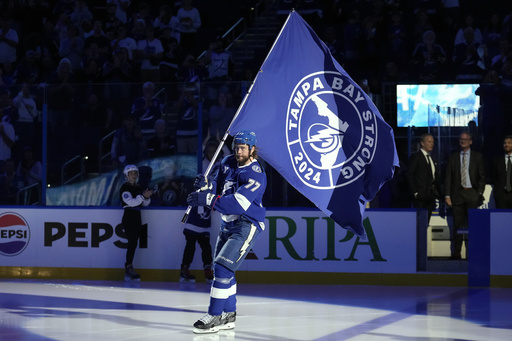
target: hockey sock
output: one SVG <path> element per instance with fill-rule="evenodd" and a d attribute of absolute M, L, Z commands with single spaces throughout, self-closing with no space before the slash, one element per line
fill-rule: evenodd
<path fill-rule="evenodd" d="M 234 301 L 236 306 L 236 282 L 234 279 L 234 272 L 221 265 L 215 263 L 214 268 L 214 280 L 212 284 L 210 295 L 210 303 L 208 311 L 209 315 L 220 315 L 226 310 L 227 306 L 232 307 Z"/>

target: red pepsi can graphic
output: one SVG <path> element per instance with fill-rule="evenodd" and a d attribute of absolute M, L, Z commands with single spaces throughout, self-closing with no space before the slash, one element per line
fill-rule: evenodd
<path fill-rule="evenodd" d="M 28 244 L 30 239 L 30 232 L 29 225 L 22 216 L 12 212 L 8 212 L 0 214 L 0 254 L 6 256 L 15 256 L 24 251 Z"/>

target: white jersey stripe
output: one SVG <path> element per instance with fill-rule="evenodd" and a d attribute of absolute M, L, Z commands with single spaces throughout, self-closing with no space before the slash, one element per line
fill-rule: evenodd
<path fill-rule="evenodd" d="M 249 207 L 250 207 L 251 203 L 246 197 L 237 192 L 234 195 L 235 198 L 240 205 L 246 212 Z"/>
<path fill-rule="evenodd" d="M 210 295 L 212 298 L 221 299 L 226 299 L 231 296 L 236 294 L 237 288 L 235 283 L 234 285 L 229 288 L 223 289 L 219 288 L 215 288 L 214 286 L 211 287 L 211 291 Z"/>

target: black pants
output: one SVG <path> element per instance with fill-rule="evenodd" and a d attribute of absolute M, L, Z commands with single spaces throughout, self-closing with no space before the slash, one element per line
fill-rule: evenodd
<path fill-rule="evenodd" d="M 135 251 L 138 245 L 138 241 L 140 237 L 142 229 L 141 214 L 140 210 L 129 209 L 125 209 L 122 220 L 122 224 L 128 243 L 126 257 L 126 264 L 132 264 L 133 262 Z"/>
<path fill-rule="evenodd" d="M 470 189 L 468 190 L 463 190 L 458 194 L 452 198 L 453 222 L 453 229 L 451 232 L 451 237 L 452 243 L 451 247 L 452 251 L 452 256 L 460 257 L 463 240 L 466 244 L 466 250 L 468 246 L 467 241 L 467 237 L 459 233 L 459 229 L 468 227 L 468 210 L 478 208 L 479 194 L 475 189 Z"/>
<path fill-rule="evenodd" d="M 211 244 L 210 243 L 210 238 L 208 233 L 196 233 L 185 230 L 183 232 L 186 238 L 186 243 L 183 255 L 182 265 L 188 266 L 192 263 L 194 256 L 197 242 L 200 246 L 202 251 L 201 256 L 202 256 L 203 266 L 211 265 L 213 261 Z"/>

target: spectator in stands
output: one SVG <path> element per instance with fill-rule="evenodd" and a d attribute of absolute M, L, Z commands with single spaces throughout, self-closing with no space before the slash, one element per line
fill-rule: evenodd
<path fill-rule="evenodd" d="M 464 31 L 464 41 L 456 45 L 454 50 L 453 61 L 456 74 L 456 80 L 468 82 L 480 82 L 483 77 L 482 75 L 485 68 L 479 63 L 484 56 L 485 51 L 485 47 L 480 45 L 475 39 L 474 35 L 474 31 L 471 27 L 467 27 Z"/>
<path fill-rule="evenodd" d="M 62 157 L 69 157 L 72 150 L 72 143 L 69 142 L 74 134 L 74 126 L 78 120 L 74 119 L 73 111 L 77 92 L 75 85 L 75 77 L 71 69 L 71 63 L 69 59 L 63 57 L 57 67 L 47 79 L 48 87 L 48 113 L 49 141 L 51 152 Z"/>
<path fill-rule="evenodd" d="M 81 63 L 81 69 L 77 71 L 77 82 L 82 83 L 91 83 L 98 85 L 103 82 L 103 67 L 107 61 L 107 57 L 101 53 L 99 48 L 96 43 L 91 43 L 84 56 Z"/>
<path fill-rule="evenodd" d="M 135 99 L 132 106 L 131 114 L 135 119 L 139 127 L 143 133 L 154 133 L 154 128 L 155 122 L 163 115 L 163 104 L 157 95 L 156 97 L 156 87 L 154 83 L 150 82 L 144 82 L 142 91 L 143 95 Z"/>
<path fill-rule="evenodd" d="M 177 16 L 175 16 L 170 6 L 166 5 L 161 5 L 159 11 L 159 16 L 154 20 L 153 25 L 156 31 L 156 36 L 160 36 L 165 28 L 169 28 L 171 31 L 171 35 L 179 40 L 179 34 L 176 30 L 179 24 L 179 20 Z"/>
<path fill-rule="evenodd" d="M 27 36 L 26 37 L 27 48 L 27 52 L 25 56 L 26 59 L 28 51 L 32 51 L 34 55 L 37 68 L 40 67 L 41 61 L 45 58 L 51 57 L 50 50 L 45 41 L 43 35 L 43 31 L 37 31 L 39 32 L 34 32 Z M 37 79 L 40 81 L 40 78 Z"/>
<path fill-rule="evenodd" d="M 77 28 L 81 26 L 84 21 L 87 21 L 92 22 L 93 20 L 93 15 L 89 9 L 86 1 L 84 0 L 75 0 L 75 3 L 73 11 L 69 14 L 70 23 Z"/>
<path fill-rule="evenodd" d="M 159 168 L 163 173 L 163 180 L 157 184 L 156 196 L 154 196 L 154 204 L 157 206 L 175 206 L 186 205 L 187 192 L 185 188 L 183 180 L 178 176 L 178 167 L 172 158 L 165 158 L 161 163 Z"/>
<path fill-rule="evenodd" d="M 105 58 L 106 56 L 110 55 L 110 48 L 111 42 L 106 36 L 103 30 L 103 22 L 100 20 L 95 20 L 93 25 L 93 29 L 90 35 L 85 39 L 85 43 L 84 48 L 86 51 L 91 48 L 92 44 L 96 44 L 97 53 Z"/>
<path fill-rule="evenodd" d="M 510 47 L 510 42 L 507 38 L 503 37 L 499 39 L 499 48 L 498 53 L 494 54 L 495 55 L 490 55 L 490 68 L 500 73 L 507 59 L 510 59 L 512 50 Z"/>
<path fill-rule="evenodd" d="M 232 55 L 230 51 L 225 50 L 224 43 L 220 38 L 212 42 L 210 45 L 203 62 L 207 67 L 209 76 L 208 77 L 206 98 L 212 101 L 216 100 L 219 91 L 227 91 L 228 87 L 226 83 L 232 79 L 233 67 L 234 63 Z"/>
<path fill-rule="evenodd" d="M 30 50 L 26 52 L 25 57 L 22 61 L 18 63 L 16 74 L 16 80 L 17 84 L 22 84 L 27 82 L 32 84 L 36 83 L 39 79 L 39 73 L 38 56 L 34 50 Z"/>
<path fill-rule="evenodd" d="M 407 60 L 407 52 L 408 35 L 407 30 L 405 25 L 402 21 L 402 13 L 397 10 L 392 12 L 391 17 L 392 20 L 387 29 L 387 35 L 388 41 L 387 46 L 388 54 L 388 58 L 397 62 L 402 63 Z"/>
<path fill-rule="evenodd" d="M 41 33 L 40 43 L 37 44 L 41 46 L 40 56 L 44 58 L 44 54 L 43 50 L 48 50 L 48 58 L 53 60 L 54 56 L 58 56 L 59 44 L 60 46 L 60 41 L 58 33 L 55 29 L 55 23 L 49 20 L 44 23 L 42 32 Z M 37 47 L 36 50 L 37 52 Z"/>
<path fill-rule="evenodd" d="M 131 37 L 127 36 L 128 30 L 126 25 L 119 25 L 117 28 L 117 35 L 115 39 L 111 41 L 111 51 L 115 51 L 121 48 L 125 48 L 128 53 L 128 59 L 133 61 L 133 51 L 137 49 L 137 44 L 136 40 Z"/>
<path fill-rule="evenodd" d="M 17 175 L 22 179 L 24 187 L 29 186 L 35 184 L 40 184 L 42 181 L 42 166 L 41 162 L 35 159 L 32 147 L 26 145 L 23 150 L 22 158 L 18 165 L 17 170 Z"/>
<path fill-rule="evenodd" d="M 236 111 L 236 109 L 232 106 L 231 95 L 225 92 L 219 92 L 217 100 L 217 103 L 211 106 L 208 113 L 209 125 L 209 133 L 211 137 L 219 139 L 224 135 Z"/>
<path fill-rule="evenodd" d="M 168 131 L 166 123 L 164 119 L 159 119 L 155 121 L 154 126 L 155 131 L 154 135 L 149 138 L 146 145 L 147 157 L 150 158 L 156 158 L 161 157 L 170 156 L 176 153 L 176 147 L 174 141 Z"/>
<path fill-rule="evenodd" d="M 12 148 L 15 142 L 15 130 L 13 126 L 10 122 L 10 118 L 9 115 L 4 114 L 0 112 L 0 116 L 2 116 L 2 120 L 0 122 L 0 162 L 12 158 Z"/>
<path fill-rule="evenodd" d="M 197 153 L 198 149 L 198 130 L 197 109 L 199 100 L 196 85 L 192 83 L 187 83 L 183 88 L 181 96 L 175 103 L 175 108 L 178 112 L 179 116 L 176 128 L 176 133 L 177 153 Z"/>
<path fill-rule="evenodd" d="M 160 68 L 159 64 L 163 57 L 163 47 L 159 39 L 155 37 L 154 27 L 148 26 L 145 31 L 146 35 L 146 39 L 142 39 L 137 42 L 137 48 L 134 52 L 136 61 L 140 64 L 140 78 L 142 82 L 149 82 L 158 83 L 160 80 Z"/>
<path fill-rule="evenodd" d="M 56 33 L 56 40 L 59 45 L 61 41 L 67 38 L 67 30 L 69 25 L 71 25 L 69 17 L 69 15 L 65 13 L 60 13 L 58 16 L 54 26 L 54 30 Z"/>
<path fill-rule="evenodd" d="M 498 13 L 491 13 L 489 17 L 488 21 L 483 30 L 482 43 L 486 45 L 489 51 L 489 55 L 492 57 L 500 53 L 500 43 L 503 36 L 502 24 Z"/>
<path fill-rule="evenodd" d="M 196 54 L 197 50 L 196 41 L 196 36 L 198 31 L 201 26 L 201 19 L 199 10 L 192 5 L 192 0 L 183 0 L 182 5 L 178 10 L 177 15 L 179 22 L 177 29 L 180 33 L 180 37 L 179 42 L 183 49 L 188 53 Z"/>
<path fill-rule="evenodd" d="M 411 37 L 413 46 L 417 44 L 422 42 L 424 32 L 435 29 L 430 20 L 427 10 L 424 8 L 419 8 L 416 14 L 412 33 Z"/>
<path fill-rule="evenodd" d="M 185 83 L 189 82 L 193 82 L 202 81 L 208 78 L 209 74 L 207 69 L 204 65 L 202 60 L 198 62 L 192 53 L 185 56 L 182 64 L 178 68 L 176 75 L 178 80 Z"/>
<path fill-rule="evenodd" d="M 11 159 L 8 159 L 4 161 L 3 172 L 1 172 L 2 169 L 0 168 L 0 205 L 16 205 L 17 197 L 18 190 L 22 187 L 22 181 L 18 176 L 16 172 L 16 165 L 15 161 Z"/>
<path fill-rule="evenodd" d="M 125 115 L 122 123 L 122 127 L 117 129 L 113 141 L 111 151 L 111 158 L 113 166 L 121 168 L 129 164 L 136 164 L 141 160 L 142 140 L 142 135 L 133 116 L 131 115 Z"/>
<path fill-rule="evenodd" d="M 162 61 L 160 63 L 160 74 L 161 78 L 172 82 L 176 81 L 176 73 L 179 65 L 182 59 L 181 48 L 177 39 L 172 36 L 172 29 L 167 27 L 162 30 L 161 36 L 160 34 L 159 38 L 164 49 Z"/>
<path fill-rule="evenodd" d="M 477 45 L 482 43 L 482 33 L 479 27 L 476 26 L 476 23 L 472 14 L 469 13 L 464 16 L 464 24 L 459 29 L 456 35 L 454 43 L 455 46 L 462 43 L 467 42 L 467 38 L 466 29 L 471 28 L 473 32 L 473 39 Z"/>
<path fill-rule="evenodd" d="M 136 19 L 130 32 L 129 35 L 132 38 L 137 42 L 146 38 L 146 29 L 147 25 L 143 19 Z"/>
<path fill-rule="evenodd" d="M 120 20 L 123 24 L 127 24 L 129 20 L 129 15 L 131 4 L 131 0 L 107 0 L 108 9 L 109 8 L 111 8 L 112 4 L 116 6 L 115 10 L 115 14 L 116 18 Z"/>
<path fill-rule="evenodd" d="M 132 17 L 131 21 L 134 23 L 141 20 L 144 22 L 145 26 L 152 26 L 153 22 L 155 18 L 153 16 L 151 12 L 151 7 L 145 2 L 140 2 L 137 8 L 137 10 L 132 13 Z"/>
<path fill-rule="evenodd" d="M 21 90 L 13 100 L 13 103 L 18 113 L 18 119 L 15 123 L 18 141 L 23 146 L 33 146 L 35 142 L 39 143 L 39 141 L 34 141 L 35 130 L 36 126 L 34 122 L 39 121 L 39 111 L 34 96 L 31 95 L 31 86 L 27 83 L 22 85 Z"/>
<path fill-rule="evenodd" d="M 18 34 L 11 26 L 11 19 L 4 14 L 0 15 L 0 66 L 4 66 L 4 64 L 11 64 L 13 69 L 15 69 L 17 60 L 17 48 L 19 43 L 19 39 Z"/>
<path fill-rule="evenodd" d="M 396 83 L 403 82 L 407 81 L 409 78 L 408 74 L 403 70 L 403 65 L 397 65 L 394 61 L 390 61 L 386 63 L 382 77 L 382 81 L 385 82 L 392 82 Z"/>
<path fill-rule="evenodd" d="M 122 22 L 116 15 L 117 8 L 118 6 L 114 3 L 107 2 L 107 7 L 105 15 L 101 20 L 103 21 L 105 34 L 109 39 L 111 39 L 118 33 L 116 32 L 118 27 L 123 24 L 123 20 Z"/>
<path fill-rule="evenodd" d="M 12 63 L 4 63 L 4 64 L 0 66 L 0 85 L 8 87 L 15 84 L 16 82 L 16 73 Z"/>
<path fill-rule="evenodd" d="M 444 74 L 444 66 L 447 58 L 446 53 L 442 46 L 436 43 L 436 35 L 434 31 L 428 30 L 423 35 L 423 42 L 416 45 L 412 55 L 412 66 L 416 76 L 420 81 L 433 83 L 442 81 L 442 77 Z"/>
<path fill-rule="evenodd" d="M 133 67 L 128 58 L 128 50 L 123 47 L 119 47 L 118 49 L 114 50 L 112 60 L 107 61 L 102 69 L 104 82 L 105 99 L 109 101 L 114 113 L 113 121 L 115 124 L 120 123 L 120 118 L 130 111 L 131 107 L 130 97 L 131 93 L 131 83 L 134 79 L 133 72 Z"/>
<path fill-rule="evenodd" d="M 85 42 L 84 39 L 77 35 L 78 31 L 76 26 L 72 25 L 68 25 L 66 33 L 67 37 L 60 42 L 59 51 L 59 56 L 62 58 L 66 58 L 70 61 L 71 65 L 71 69 L 74 71 L 80 70 L 83 56 Z"/>

